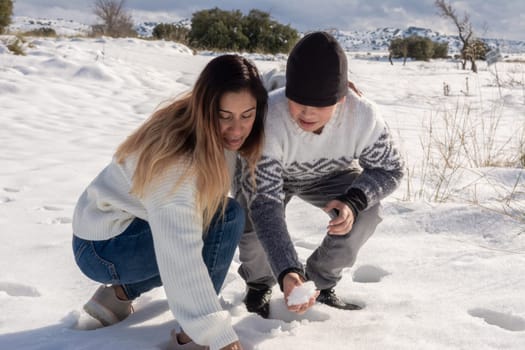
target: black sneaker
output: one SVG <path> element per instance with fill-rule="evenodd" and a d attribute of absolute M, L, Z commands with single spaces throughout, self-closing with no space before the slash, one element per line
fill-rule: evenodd
<path fill-rule="evenodd" d="M 345 302 L 338 297 L 335 293 L 334 289 L 330 288 L 331 289 L 327 289 L 321 290 L 319 295 L 317 298 L 317 302 L 319 302 L 338 309 L 347 310 L 359 310 L 363 308 L 361 306 L 350 303 Z"/>
<path fill-rule="evenodd" d="M 244 302 L 246 306 L 247 311 L 255 313 L 266 319 L 269 317 L 270 307 L 270 303 L 272 292 L 271 288 L 256 289 L 251 287 L 248 287 Z"/>

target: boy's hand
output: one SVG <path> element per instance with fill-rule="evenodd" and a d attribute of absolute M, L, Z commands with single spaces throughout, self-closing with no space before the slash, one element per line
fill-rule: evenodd
<path fill-rule="evenodd" d="M 328 234 L 335 235 L 344 235 L 348 233 L 352 228 L 354 221 L 354 216 L 352 210 L 344 203 L 338 200 L 332 200 L 325 206 L 324 211 L 328 213 L 329 212 L 334 210 L 338 212 L 338 216 L 329 221 L 328 228 Z"/>
<path fill-rule="evenodd" d="M 284 276 L 283 281 L 283 289 L 285 298 L 285 302 L 289 311 L 295 312 L 299 314 L 305 313 L 309 308 L 315 304 L 317 296 L 319 295 L 319 290 L 311 297 L 307 303 L 295 305 L 288 305 L 288 298 L 290 294 L 294 288 L 303 284 L 303 280 L 300 275 L 294 272 L 290 272 Z"/>

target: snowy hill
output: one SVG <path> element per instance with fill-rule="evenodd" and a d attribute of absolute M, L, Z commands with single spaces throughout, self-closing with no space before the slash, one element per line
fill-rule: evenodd
<path fill-rule="evenodd" d="M 388 50 L 389 43 L 394 38 L 403 38 L 415 35 L 428 38 L 433 41 L 442 42 L 447 42 L 450 53 L 459 52 L 461 44 L 458 36 L 441 34 L 430 29 L 415 27 L 409 27 L 404 30 L 396 28 L 379 28 L 372 31 L 343 31 L 336 29 L 327 30 L 334 35 L 345 49 L 347 51 L 384 51 Z M 502 52 L 509 53 L 525 53 L 525 41 L 508 40 L 489 38 L 481 38 L 491 47 L 499 47 Z"/>
<path fill-rule="evenodd" d="M 448 42 L 449 51 L 452 53 L 458 52 L 461 46 L 461 42 L 457 36 L 441 34 L 430 29 L 415 27 L 409 27 L 406 29 L 392 28 L 388 27 L 386 28 L 380 28 L 370 31 L 344 31 L 336 29 L 325 29 L 334 35 L 345 49 L 350 52 L 355 51 L 387 51 L 390 42 L 393 38 L 402 37 L 408 37 L 412 35 L 416 35 L 429 38 L 434 41 L 443 42 Z M 10 31 L 27 31 L 43 27 L 51 27 L 60 35 L 74 36 L 77 35 L 81 36 L 89 34 L 90 26 L 69 20 L 61 19 L 36 19 L 28 17 L 15 16 L 13 19 L 14 23 L 10 27 Z M 521 41 L 489 38 L 482 38 L 492 47 L 499 47 L 501 52 L 508 53 L 525 53 L 525 41 Z M 161 22 L 147 21 L 136 24 L 135 29 L 140 37 L 151 37 L 154 27 Z M 188 19 L 173 22 L 171 23 L 190 27 L 192 22 Z"/>
<path fill-rule="evenodd" d="M 162 22 L 146 21 L 148 22 L 143 22 L 136 24 L 135 29 L 140 37 L 151 37 L 154 29 L 156 25 L 157 25 Z M 172 24 L 179 25 L 184 27 L 191 28 L 191 20 L 187 19 L 182 19 L 184 20 L 169 22 Z"/>
<path fill-rule="evenodd" d="M 71 36 L 86 36 L 92 30 L 90 25 L 81 23 L 71 20 L 61 18 L 55 19 L 51 19 L 35 18 L 23 16 L 13 16 L 13 22 L 9 27 L 10 32 L 25 32 L 35 30 L 41 28 L 53 28 L 58 35 Z"/>

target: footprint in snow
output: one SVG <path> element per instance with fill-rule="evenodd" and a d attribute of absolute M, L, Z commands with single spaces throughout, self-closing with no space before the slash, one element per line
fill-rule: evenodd
<path fill-rule="evenodd" d="M 5 192 L 16 193 L 20 192 L 20 190 L 16 188 L 4 187 L 3 189 Z"/>
<path fill-rule="evenodd" d="M 0 292 L 4 292 L 10 296 L 19 297 L 37 297 L 41 296 L 41 295 L 36 288 L 30 286 L 17 283 L 8 282 L 4 282 L 0 281 Z"/>
<path fill-rule="evenodd" d="M 6 203 L 14 201 L 15 200 L 11 198 L 6 196 L 0 196 L 0 203 Z"/>
<path fill-rule="evenodd" d="M 483 308 L 476 308 L 468 311 L 471 316 L 483 319 L 487 323 L 491 325 L 497 326 L 503 329 L 516 332 L 525 331 L 525 319 L 521 317 L 491 310 Z"/>
<path fill-rule="evenodd" d="M 62 208 L 57 206 L 45 205 L 41 208 L 41 210 L 50 211 L 61 211 L 64 209 Z"/>
<path fill-rule="evenodd" d="M 51 218 L 45 219 L 45 220 L 40 222 L 40 224 L 51 224 L 49 225 L 58 224 L 67 224 L 72 223 L 72 219 L 68 217 L 55 217 L 57 218 Z"/>
<path fill-rule="evenodd" d="M 356 269 L 353 275 L 353 281 L 360 283 L 377 283 L 381 281 L 384 276 L 390 275 L 390 273 L 378 267 L 370 265 L 363 265 Z"/>
<path fill-rule="evenodd" d="M 300 240 L 295 242 L 294 242 L 297 247 L 305 248 L 306 249 L 315 250 L 319 245 L 319 243 L 313 242 L 309 242 L 304 240 Z"/>
<path fill-rule="evenodd" d="M 104 327 L 101 323 L 83 311 L 82 312 L 76 311 L 71 311 L 67 316 L 62 319 L 62 322 L 65 327 L 73 330 L 86 331 L 95 330 Z"/>

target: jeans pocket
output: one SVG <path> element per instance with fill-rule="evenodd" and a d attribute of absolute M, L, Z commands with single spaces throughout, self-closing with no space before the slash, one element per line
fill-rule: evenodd
<path fill-rule="evenodd" d="M 73 249 L 75 257 L 75 260 L 80 269 L 86 276 L 95 281 L 106 284 L 115 284 L 119 282 L 119 278 L 114 264 L 104 259 L 98 254 L 95 246 L 97 242 L 81 239 L 77 237 L 74 237 L 73 244 Z"/>

